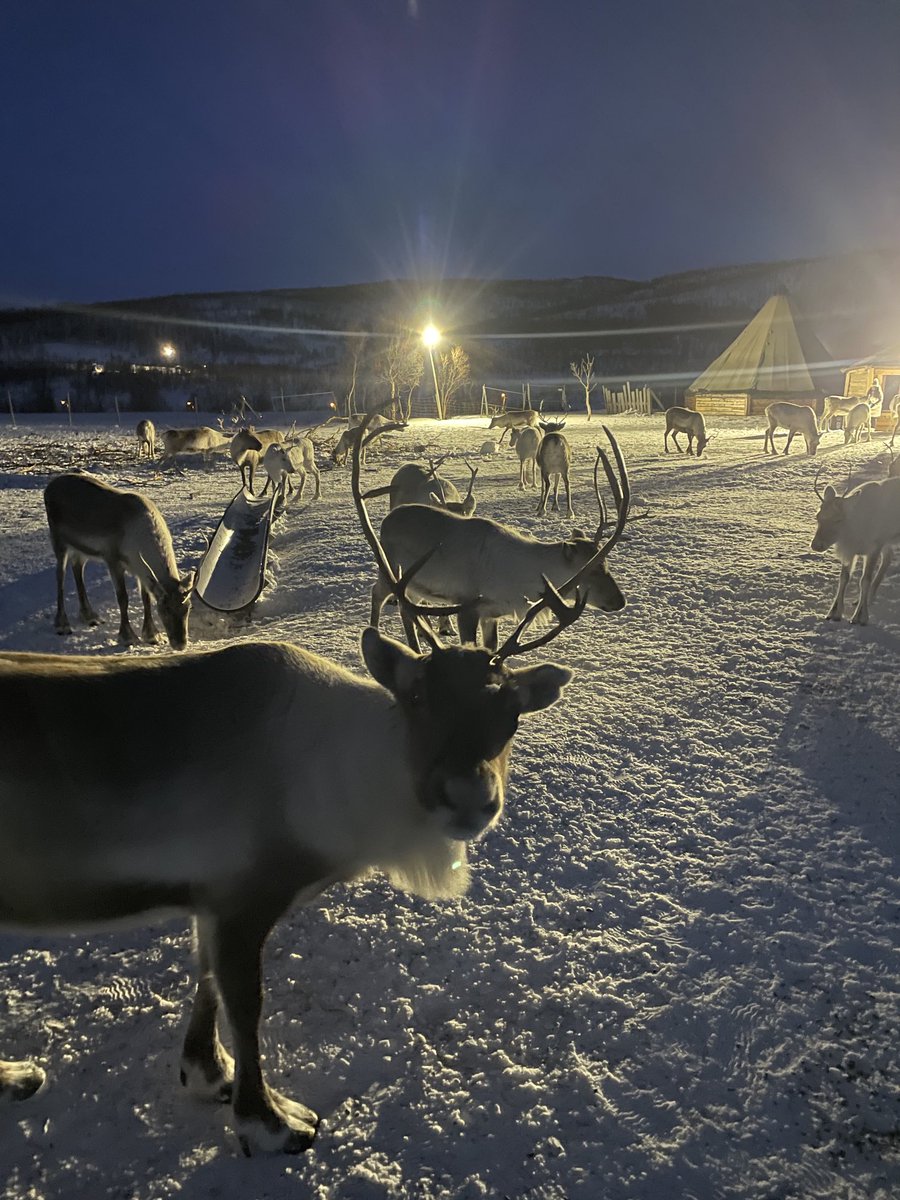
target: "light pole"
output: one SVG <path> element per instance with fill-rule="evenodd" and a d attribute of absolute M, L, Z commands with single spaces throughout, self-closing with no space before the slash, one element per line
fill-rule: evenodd
<path fill-rule="evenodd" d="M 422 333 L 422 341 L 428 351 L 434 383 L 436 411 L 439 419 L 443 419 L 443 409 L 434 359 L 434 349 L 441 339 L 440 332 L 433 323 L 429 323 Z"/>

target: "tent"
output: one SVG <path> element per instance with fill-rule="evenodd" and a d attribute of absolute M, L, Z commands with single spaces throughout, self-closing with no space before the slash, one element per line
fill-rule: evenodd
<path fill-rule="evenodd" d="M 763 412 L 767 405 L 776 400 L 788 400 L 816 407 L 825 395 L 840 391 L 840 375 L 821 342 L 809 331 L 799 329 L 788 296 L 778 293 L 769 299 L 738 336 L 685 391 L 685 405 L 698 411 L 715 414 L 746 415 Z"/>

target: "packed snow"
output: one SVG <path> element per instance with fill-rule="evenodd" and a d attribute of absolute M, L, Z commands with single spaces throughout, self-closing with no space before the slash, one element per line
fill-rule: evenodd
<path fill-rule="evenodd" d="M 576 674 L 559 705 L 521 723 L 506 813 L 472 852 L 474 885 L 460 902 L 426 902 L 395 891 L 382 878 L 335 889 L 279 922 L 267 946 L 263 1065 L 272 1084 L 322 1113 L 316 1145 L 301 1157 L 241 1157 L 224 1109 L 196 1104 L 178 1084 L 178 1057 L 192 985 L 188 920 L 87 936 L 0 935 L 0 1057 L 34 1057 L 48 1068 L 48 1086 L 32 1100 L 0 1109 L 0 1179 L 5 1199 L 214 1196 L 221 1200 L 511 1197 L 517 1200 L 888 1200 L 900 1192 L 900 1045 L 898 1011 L 900 571 L 887 575 L 866 628 L 823 621 L 838 579 L 835 558 L 812 552 L 816 471 L 839 487 L 887 473 L 884 439 L 844 448 L 839 432 L 826 435 L 817 457 L 763 455 L 763 419 L 709 421 L 718 435 L 701 459 L 664 452 L 662 416 L 610 418 L 630 466 L 636 516 L 610 559 L 629 606 L 617 616 L 591 612 L 534 656 L 566 663 Z M 115 600 L 104 568 L 88 568 L 88 587 L 106 623 L 62 639 L 53 631 L 54 574 L 41 493 L 50 474 L 76 465 L 153 498 L 168 519 L 181 568 L 194 567 L 240 479 L 228 455 L 167 470 L 137 458 L 134 431 L 79 418 L 73 431 L 55 417 L 0 430 L 0 649 L 117 654 Z M 373 565 L 351 504 L 348 469 L 327 467 L 328 430 L 319 431 L 322 497 L 291 502 L 273 532 L 268 585 L 247 625 L 195 609 L 191 639 L 200 648 L 248 638 L 288 639 L 361 671 L 357 641 L 368 616 Z M 484 458 L 485 419 L 421 421 L 380 441 L 364 470 L 364 487 L 386 483 L 401 462 L 449 454 L 441 470 L 464 488 L 473 461 L 479 512 L 546 539 L 564 537 L 573 524 L 557 513 L 537 517 L 537 493 L 518 491 L 518 461 L 507 445 Z M 592 532 L 598 520 L 590 479 L 601 421 L 569 416 L 576 519 Z M 242 752 L 241 711 L 254 697 L 235 694 L 232 727 L 221 729 L 222 755 Z M 178 748 L 152 743 L 148 752 L 177 761 Z M 383 624 L 400 637 L 394 609 Z"/>

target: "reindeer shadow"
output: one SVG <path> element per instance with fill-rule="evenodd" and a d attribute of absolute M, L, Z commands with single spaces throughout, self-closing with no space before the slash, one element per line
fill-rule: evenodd
<path fill-rule="evenodd" d="M 900 634 L 882 626 L 855 627 L 843 622 L 823 630 L 778 738 L 778 760 L 797 769 L 848 824 L 856 828 L 873 845 L 900 865 L 900 822 L 896 821 L 897 781 L 900 777 L 900 738 L 895 735 L 893 721 L 882 722 L 879 729 L 877 706 L 881 695 L 884 713 L 892 713 L 895 706 L 895 682 L 900 663 Z M 852 659 L 845 658 L 840 643 L 847 637 L 856 642 Z"/>

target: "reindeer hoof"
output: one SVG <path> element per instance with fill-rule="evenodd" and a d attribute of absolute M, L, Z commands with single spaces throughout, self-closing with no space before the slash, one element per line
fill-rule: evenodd
<path fill-rule="evenodd" d="M 266 1089 L 271 1108 L 265 1115 L 251 1118 L 234 1118 L 239 1145 L 244 1155 L 250 1157 L 255 1153 L 275 1153 L 300 1154 L 309 1149 L 313 1143 L 319 1122 L 319 1116 L 304 1105 L 291 1100 L 272 1089 Z"/>

